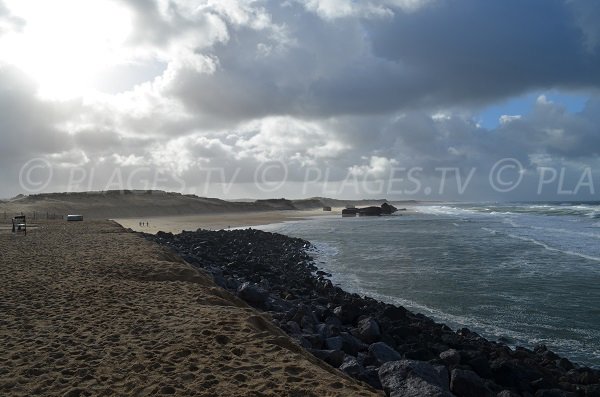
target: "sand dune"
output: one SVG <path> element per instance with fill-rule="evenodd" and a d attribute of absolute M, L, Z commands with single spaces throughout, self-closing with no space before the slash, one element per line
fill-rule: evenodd
<path fill-rule="evenodd" d="M 61 193 L 26 196 L 0 204 L 0 212 L 16 213 L 23 212 L 29 215 L 36 211 L 39 217 L 45 218 L 46 213 L 63 215 L 76 213 L 82 214 L 88 219 L 105 219 L 119 217 L 159 216 L 224 212 L 266 211 L 278 208 L 274 205 L 251 203 L 237 203 L 211 198 L 204 198 L 191 195 L 184 195 L 177 193 L 168 193 L 160 191 L 112 191 L 108 192 Z"/>
<path fill-rule="evenodd" d="M 0 222 L 6 213 L 7 218 L 22 212 L 31 217 L 35 211 L 37 219 L 43 219 L 53 215 L 82 214 L 88 219 L 142 218 L 153 217 L 169 217 L 183 215 L 210 215 L 228 213 L 252 213 L 274 211 L 295 211 L 320 210 L 324 205 L 343 208 L 347 205 L 365 206 L 370 205 L 379 205 L 386 200 L 337 200 L 325 198 L 315 198 L 299 200 L 275 199 L 238 202 L 159 191 L 110 191 L 108 192 L 54 193 L 25 196 L 20 196 L 4 202 L 0 201 Z"/>
<path fill-rule="evenodd" d="M 163 249 L 109 221 L 87 221 L 83 223 L 43 222 L 25 238 L 15 238 L 8 232 L 0 231 L 0 307 L 2 314 L 0 321 L 0 395 L 15 396 L 48 395 L 84 396 L 143 395 L 255 396 L 368 396 L 377 394 L 316 359 L 295 345 L 289 338 L 253 309 L 213 284 L 211 280 Z"/>

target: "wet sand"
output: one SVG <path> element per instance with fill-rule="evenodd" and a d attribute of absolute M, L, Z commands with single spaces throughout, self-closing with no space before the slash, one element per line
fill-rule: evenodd
<path fill-rule="evenodd" d="M 252 308 L 213 284 L 209 277 L 197 271 L 167 251 L 110 221 L 88 221 L 81 223 L 43 222 L 26 237 L 14 237 L 7 231 L 0 231 L 0 364 L 0 396 L 56 395 L 77 396 L 149 395 L 222 396 L 367 396 L 379 395 L 311 356 Z"/>
<path fill-rule="evenodd" d="M 160 231 L 176 233 L 182 232 L 183 230 L 194 231 L 200 228 L 208 230 L 218 230 L 232 228 L 247 227 L 305 219 L 321 216 L 340 216 L 342 209 L 335 209 L 330 212 L 325 212 L 321 210 L 291 211 L 282 211 L 242 212 L 233 213 L 186 215 L 182 216 L 164 216 L 144 218 L 119 218 L 113 219 L 126 228 L 130 228 L 135 231 L 139 231 L 154 234 Z M 142 227 L 139 222 L 144 222 Z M 147 227 L 145 222 L 149 223 Z"/>

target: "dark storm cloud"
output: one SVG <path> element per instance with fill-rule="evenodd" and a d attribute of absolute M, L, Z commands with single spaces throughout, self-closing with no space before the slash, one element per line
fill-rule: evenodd
<path fill-rule="evenodd" d="M 600 86 L 600 53 L 586 51 L 586 36 L 568 3 L 561 0 L 504 1 L 452 0 L 441 0 L 432 5 L 410 14 L 398 12 L 389 20 L 369 21 L 365 23 L 375 56 L 396 62 L 412 73 L 406 74 L 418 88 L 408 92 L 415 103 L 447 106 L 459 103 L 469 104 L 490 101 L 540 88 L 557 87 L 571 89 L 584 89 Z M 576 2 L 598 14 L 600 5 L 592 1 Z M 392 103 L 402 99 L 404 93 L 398 90 L 396 97 L 387 96 Z"/>
<path fill-rule="evenodd" d="M 301 117 L 325 117 L 347 114 L 381 114 L 395 110 L 432 108 L 489 103 L 534 89 L 560 88 L 574 90 L 598 89 L 600 85 L 600 53 L 589 46 L 591 34 L 584 23 L 588 20 L 578 15 L 592 15 L 600 9 L 598 3 L 581 1 L 570 3 L 558 0 L 510 1 L 494 2 L 441 0 L 410 13 L 395 8 L 393 17 L 324 19 L 303 9 L 299 4 L 268 3 L 268 9 L 274 24 L 285 26 L 285 37 L 276 37 L 272 31 L 229 26 L 229 41 L 218 43 L 205 52 L 219 62 L 214 74 L 183 70 L 176 77 L 168 93 L 181 99 L 189 109 L 211 118 L 237 121 L 279 114 L 289 114 Z"/>

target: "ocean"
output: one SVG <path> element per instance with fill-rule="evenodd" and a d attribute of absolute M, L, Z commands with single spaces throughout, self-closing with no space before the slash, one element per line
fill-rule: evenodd
<path fill-rule="evenodd" d="M 261 229 L 307 239 L 315 245 L 314 256 L 320 268 L 333 274 L 332 281 L 346 290 L 403 306 L 426 315 L 455 329 L 466 327 L 489 339 L 532 348 L 535 344 L 545 344 L 552 350 L 580 364 L 600 368 L 600 202 L 594 203 L 439 203 L 414 207 L 416 213 L 403 216 L 345 218 L 329 216 L 265 226 Z"/>

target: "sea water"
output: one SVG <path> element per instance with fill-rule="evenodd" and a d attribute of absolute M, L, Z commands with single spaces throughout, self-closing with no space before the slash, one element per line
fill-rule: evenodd
<path fill-rule="evenodd" d="M 315 245 L 314 257 L 322 269 L 333 274 L 332 281 L 346 290 L 404 306 L 427 315 L 454 328 L 466 327 L 490 339 L 528 347 L 543 343 L 556 352 L 580 364 L 600 367 L 600 203 L 555 203 L 461 204 L 441 204 L 415 206 L 417 213 L 403 216 L 345 218 L 331 216 L 267 226 L 262 229 L 307 239 Z"/>

